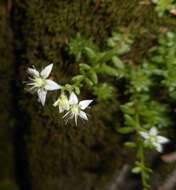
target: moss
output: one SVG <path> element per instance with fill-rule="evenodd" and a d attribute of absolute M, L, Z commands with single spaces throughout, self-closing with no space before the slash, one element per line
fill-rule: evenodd
<path fill-rule="evenodd" d="M 122 167 L 125 161 L 125 156 L 128 162 L 134 159 L 131 153 L 129 157 L 127 150 L 122 151 L 121 147 L 123 143 L 122 137 L 118 136 L 115 129 L 119 126 L 117 110 L 119 104 L 117 100 L 111 100 L 114 102 L 101 103 L 92 109 L 90 122 L 75 127 L 71 125 L 65 126 L 52 106 L 53 99 L 49 98 L 44 110 L 36 101 L 36 98 L 24 91 L 24 85 L 18 92 L 16 100 L 26 120 L 22 119 L 19 125 L 24 129 L 22 133 L 27 147 L 28 177 L 33 190 L 75 189 L 77 190 L 88 189 L 103 189 L 115 170 Z M 55 79 L 61 83 L 66 82 L 76 69 L 76 65 L 68 57 L 64 49 L 69 39 L 79 33 L 86 38 L 90 38 L 103 48 L 106 38 L 111 35 L 111 31 L 117 30 L 119 26 L 127 27 L 130 32 L 137 34 L 138 42 L 134 47 L 130 58 L 137 62 L 145 55 L 147 50 L 151 45 L 161 26 L 171 27 L 176 25 L 176 21 L 171 18 L 167 18 L 159 19 L 154 9 L 151 5 L 141 5 L 139 0 L 111 0 L 105 1 L 81 0 L 55 0 L 51 1 L 43 0 L 14 0 L 14 7 L 13 22 L 17 53 L 16 56 L 19 75 L 15 77 L 21 81 L 26 80 L 26 70 L 28 66 L 34 65 L 39 68 L 50 62 L 54 62 L 55 66 L 53 75 Z M 117 122 L 112 123 L 113 119 Z"/>
<path fill-rule="evenodd" d="M 15 189 L 16 187 L 15 183 L 14 168 L 14 148 L 13 143 L 14 125 L 14 121 L 15 121 L 11 114 L 12 110 L 12 105 L 11 86 L 13 67 L 12 62 L 13 58 L 12 51 L 12 32 L 9 26 L 9 18 L 5 11 L 4 6 L 0 4 L 0 26 L 1 30 L 0 35 L 0 81 L 1 79 L 0 88 L 1 93 L 0 102 L 0 155 L 1 159 L 0 160 L 0 189 L 3 188 L 11 187 Z"/>

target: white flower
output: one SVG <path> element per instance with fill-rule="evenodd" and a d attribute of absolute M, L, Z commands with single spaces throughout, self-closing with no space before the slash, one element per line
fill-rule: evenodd
<path fill-rule="evenodd" d="M 53 65 L 54 64 L 50 64 L 44 68 L 41 72 L 37 71 L 34 67 L 32 68 L 28 68 L 28 73 L 32 76 L 29 79 L 32 81 L 27 84 L 33 87 L 30 88 L 30 90 L 38 93 L 38 96 L 39 100 L 42 104 L 44 106 L 46 98 L 47 92 L 47 91 L 51 91 L 60 89 L 62 87 L 55 82 L 49 79 L 47 79 L 49 76 L 51 72 Z"/>
<path fill-rule="evenodd" d="M 61 113 L 65 111 L 67 111 L 71 108 L 70 107 L 69 101 L 67 97 L 63 92 L 61 95 L 53 105 L 54 107 L 59 106 L 59 112 Z"/>
<path fill-rule="evenodd" d="M 78 116 L 83 119 L 86 120 L 88 120 L 87 114 L 82 110 L 85 110 L 93 100 L 85 100 L 78 102 L 78 99 L 74 92 L 72 92 L 69 98 L 70 109 L 69 110 L 64 116 L 64 119 L 67 115 L 68 117 L 68 119 L 72 119 L 75 118 L 75 122 L 77 126 L 77 122 Z"/>
<path fill-rule="evenodd" d="M 162 144 L 166 143 L 170 140 L 165 137 L 161 136 L 158 135 L 158 132 L 156 128 L 154 127 L 153 127 L 148 131 L 150 132 L 140 132 L 140 134 L 145 140 L 144 142 L 146 146 L 150 146 L 155 147 L 158 152 L 162 152 Z"/>
<path fill-rule="evenodd" d="M 157 2 L 158 4 L 158 0 L 152 0 L 152 2 L 156 4 Z"/>

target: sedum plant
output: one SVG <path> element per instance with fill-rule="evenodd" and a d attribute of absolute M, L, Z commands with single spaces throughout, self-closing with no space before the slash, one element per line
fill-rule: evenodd
<path fill-rule="evenodd" d="M 176 32 L 167 32 L 165 33 L 160 35 L 158 41 L 158 45 L 154 47 L 150 50 L 151 56 L 150 63 L 147 64 L 150 65 L 151 72 L 156 77 L 160 78 L 161 88 L 165 88 L 166 92 L 167 92 L 168 96 L 174 100 L 176 99 L 176 82 L 175 84 L 176 78 L 175 72 L 176 70 L 176 56 L 175 58 L 176 50 Z"/>
<path fill-rule="evenodd" d="M 71 39 L 69 46 L 69 54 L 75 56 L 75 60 L 79 66 L 79 74 L 75 75 L 72 80 L 75 85 L 80 88 L 84 85 L 91 89 L 92 89 L 93 93 L 99 97 L 105 97 L 104 95 L 106 94 L 108 99 L 108 94 L 113 91 L 113 85 L 110 83 L 100 81 L 104 81 L 103 77 L 112 77 L 116 79 L 122 78 L 126 73 L 126 69 L 122 61 L 119 56 L 124 54 L 130 51 L 130 47 L 133 42 L 132 36 L 128 34 L 124 34 L 121 32 L 117 33 L 113 33 L 112 37 L 107 40 L 107 46 L 106 50 L 102 50 L 93 44 L 93 42 L 86 43 L 86 40 L 81 38 L 79 35 L 74 39 Z"/>
<path fill-rule="evenodd" d="M 125 61 L 122 57 L 130 51 L 135 37 L 124 31 L 113 32 L 111 37 L 107 39 L 106 47 L 101 48 L 94 44 L 91 40 L 87 40 L 78 35 L 70 40 L 67 49 L 68 54 L 73 57 L 75 62 L 78 65 L 76 74 L 71 78 L 70 84 L 59 85 L 50 79 L 49 75 L 53 65 L 49 65 L 39 72 L 34 68 L 29 68 L 28 71 L 32 78 L 28 85 L 32 86 L 31 89 L 38 93 L 39 101 L 44 105 L 46 99 L 41 97 L 41 92 L 46 96 L 47 90 L 58 90 L 58 99 L 53 104 L 54 107 L 58 107 L 59 114 L 63 114 L 63 119 L 66 119 L 66 125 L 68 121 L 74 119 L 76 126 L 78 123 L 78 118 L 88 121 L 88 117 L 85 111 L 93 101 L 92 99 L 79 101 L 79 95 L 84 91 L 90 91 L 90 94 L 94 95 L 94 99 L 101 101 L 106 101 L 115 98 L 116 82 L 117 81 L 124 87 L 121 89 L 124 99 L 120 106 L 123 117 L 122 127 L 118 128 L 118 132 L 124 135 L 129 135 L 131 140 L 124 143 L 128 148 L 134 148 L 136 152 L 136 162 L 131 172 L 141 175 L 141 179 L 144 190 L 150 189 L 149 181 L 152 171 L 150 167 L 146 162 L 145 157 L 145 153 L 146 149 L 162 152 L 164 144 L 169 142 L 169 139 L 161 135 L 163 130 L 172 125 L 171 119 L 169 116 L 171 110 L 167 101 L 168 97 L 176 98 L 176 79 L 174 74 L 176 70 L 176 60 L 175 56 L 176 50 L 176 33 L 170 32 L 160 35 L 158 41 L 158 45 L 150 50 L 150 58 L 147 60 L 142 60 L 140 65 Z M 163 97 L 156 97 L 155 94 L 159 90 L 164 94 Z"/>
<path fill-rule="evenodd" d="M 153 3 L 156 4 L 156 8 L 155 8 L 159 15 L 159 16 L 163 16 L 163 15 L 165 12 L 169 12 L 174 15 L 176 14 L 176 1 L 174 0 L 152 0 Z"/>

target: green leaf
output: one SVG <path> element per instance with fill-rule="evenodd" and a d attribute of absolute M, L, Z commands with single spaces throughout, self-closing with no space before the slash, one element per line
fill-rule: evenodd
<path fill-rule="evenodd" d="M 141 172 L 141 168 L 139 167 L 135 167 L 132 169 L 132 173 L 137 174 L 139 174 Z"/>
<path fill-rule="evenodd" d="M 84 49 L 87 56 L 93 65 L 94 62 L 96 62 L 97 56 L 97 55 L 94 51 L 94 50 L 88 47 L 85 47 Z"/>
<path fill-rule="evenodd" d="M 117 70 L 112 67 L 107 65 L 108 64 L 102 64 L 99 69 L 98 71 L 102 74 L 106 74 L 110 76 L 114 76 L 117 77 L 118 75 L 118 74 Z"/>
<path fill-rule="evenodd" d="M 94 84 L 90 79 L 86 78 L 85 77 L 85 82 L 86 82 L 88 86 L 93 86 Z"/>
<path fill-rule="evenodd" d="M 72 92 L 73 88 L 73 86 L 69 84 L 66 84 L 65 86 L 65 90 L 71 92 Z"/>
<path fill-rule="evenodd" d="M 84 78 L 84 76 L 82 75 L 78 75 L 72 78 L 73 83 L 74 82 L 79 82 L 80 83 Z"/>
<path fill-rule="evenodd" d="M 118 48 L 118 52 L 116 52 L 120 55 L 121 55 L 128 52 L 130 49 L 130 48 L 129 44 L 122 44 L 120 48 Z"/>
<path fill-rule="evenodd" d="M 89 72 L 88 76 L 91 81 L 95 84 L 99 83 L 98 82 L 98 78 L 96 72 L 92 70 L 92 71 Z"/>
<path fill-rule="evenodd" d="M 114 97 L 114 88 L 111 84 L 103 83 L 104 84 L 99 84 L 95 86 L 93 90 L 94 90 L 93 93 L 93 94 L 97 96 L 98 100 L 102 101 L 106 100 L 111 99 Z"/>
<path fill-rule="evenodd" d="M 107 45 L 110 47 L 115 47 L 116 46 L 116 42 L 111 38 L 110 37 L 107 41 Z"/>
<path fill-rule="evenodd" d="M 135 118 L 134 118 L 131 116 L 127 114 L 124 115 L 125 120 L 125 124 L 128 126 L 132 127 L 136 127 L 136 122 Z"/>
<path fill-rule="evenodd" d="M 118 131 L 119 133 L 126 134 L 134 132 L 134 128 L 130 127 L 121 127 L 123 128 L 119 128 Z"/>
<path fill-rule="evenodd" d="M 155 55 L 157 56 L 153 56 L 151 59 L 153 62 L 158 63 L 162 63 L 163 61 L 163 57 L 160 55 Z"/>
<path fill-rule="evenodd" d="M 80 93 L 80 88 L 76 86 L 75 87 L 75 91 L 78 96 Z"/>
<path fill-rule="evenodd" d="M 129 102 L 125 104 L 120 106 L 122 111 L 124 111 L 122 112 L 129 115 L 133 115 L 135 113 L 134 106 L 134 102 Z"/>
<path fill-rule="evenodd" d="M 149 89 L 150 84 L 151 86 L 151 81 L 149 77 L 149 76 L 146 75 L 145 70 L 143 70 L 143 69 L 139 67 L 140 68 L 135 69 L 137 70 L 132 70 L 130 78 L 131 86 L 130 84 L 131 89 L 129 90 L 133 91 L 133 87 L 137 92 L 148 91 Z"/>
<path fill-rule="evenodd" d="M 144 169 L 146 172 L 151 174 L 152 172 L 153 174 L 153 170 L 151 168 L 145 167 Z"/>
<path fill-rule="evenodd" d="M 117 56 L 113 56 L 112 61 L 115 67 L 120 69 L 124 69 L 125 67 L 124 68 L 124 64 Z"/>
<path fill-rule="evenodd" d="M 135 148 L 136 146 L 136 144 L 132 142 L 126 142 L 124 145 L 127 147 L 131 148 Z"/>
<path fill-rule="evenodd" d="M 116 49 L 112 49 L 112 50 L 107 51 L 100 54 L 100 56 L 98 60 L 100 63 L 109 61 L 117 54 L 117 50 Z"/>
<path fill-rule="evenodd" d="M 80 66 L 80 68 L 84 70 L 90 70 L 92 68 L 87 64 L 82 63 L 78 65 Z"/>

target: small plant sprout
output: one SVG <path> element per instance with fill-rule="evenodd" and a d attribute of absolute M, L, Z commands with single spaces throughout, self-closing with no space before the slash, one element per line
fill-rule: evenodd
<path fill-rule="evenodd" d="M 156 150 L 159 152 L 162 152 L 162 144 L 169 142 L 169 139 L 165 138 L 167 137 L 159 136 L 158 133 L 157 128 L 153 127 L 148 131 L 150 132 L 140 132 L 140 135 L 145 139 L 144 144 L 149 147 L 153 147 L 157 149 Z"/>
<path fill-rule="evenodd" d="M 46 95 L 47 95 L 47 91 L 51 91 L 60 89 L 62 87 L 55 82 L 50 79 L 48 79 L 49 76 L 53 67 L 53 64 L 50 64 L 47 66 L 40 72 L 35 69 L 35 67 L 31 68 L 28 68 L 28 72 L 30 75 L 29 79 L 32 81 L 27 84 L 27 85 L 32 86 L 30 89 L 32 92 L 37 92 L 39 100 L 43 106 L 45 105 Z"/>
<path fill-rule="evenodd" d="M 70 108 L 70 106 L 68 98 L 65 94 L 66 93 L 62 93 L 60 96 L 53 105 L 54 107 L 58 106 L 59 108 L 59 112 L 61 113 L 65 111 L 68 111 Z"/>
<path fill-rule="evenodd" d="M 79 117 L 85 120 L 88 120 L 87 114 L 82 110 L 84 110 L 88 107 L 93 100 L 84 100 L 79 102 L 78 99 L 78 98 L 74 92 L 73 91 L 70 95 L 69 100 L 70 108 L 68 112 L 64 115 L 64 119 L 66 116 L 67 118 L 66 122 L 67 121 L 70 119 L 73 119 L 74 118 L 75 120 L 76 126 L 77 124 L 78 117 Z"/>

